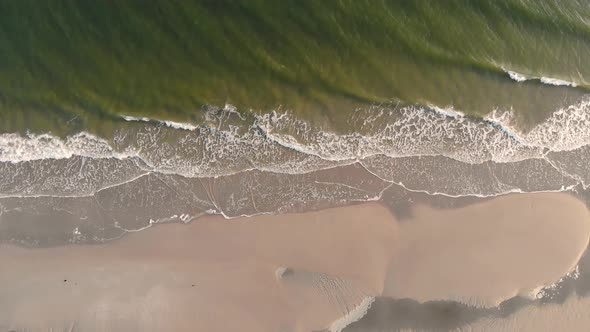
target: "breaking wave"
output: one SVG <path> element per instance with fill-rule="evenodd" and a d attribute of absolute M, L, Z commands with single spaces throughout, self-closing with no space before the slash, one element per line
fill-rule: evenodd
<path fill-rule="evenodd" d="M 583 98 L 579 102 L 557 110 L 546 120 L 525 133 L 510 125 L 512 117 L 510 112 L 495 111 L 483 120 L 469 117 L 451 108 L 409 106 L 405 107 L 376 107 L 357 111 L 348 123 L 354 131 L 334 132 L 312 124 L 287 112 L 260 114 L 248 119 L 229 106 L 215 111 L 223 114 L 218 123 L 201 125 L 123 116 L 126 121 L 137 122 L 138 126 L 125 131 L 121 130 L 110 140 L 84 132 L 63 139 L 50 134 L 0 134 L 0 162 L 20 162 L 47 159 L 64 159 L 80 156 L 92 158 L 140 158 L 154 170 L 194 177 L 225 175 L 248 169 L 260 169 L 283 173 L 302 173 L 355 161 L 380 154 L 392 157 L 431 156 L 445 156 L 461 162 L 476 164 L 488 161 L 501 162 L 514 162 L 532 158 L 541 158 L 550 152 L 575 150 L 590 143 L 590 98 Z"/>
<path fill-rule="evenodd" d="M 524 74 L 513 71 L 508 70 L 504 70 L 509 76 L 513 80 L 519 82 L 523 82 L 532 80 L 534 81 L 538 81 L 544 84 L 558 86 L 562 86 L 577 87 L 580 85 L 574 82 L 561 79 L 554 78 L 541 76 L 539 77 L 532 76 L 528 76 Z"/>
<path fill-rule="evenodd" d="M 5 224 L 29 218 L 55 218 L 71 222 L 71 229 L 66 236 L 69 241 L 94 242 L 115 237 L 120 233 L 141 230 L 156 223 L 174 221 L 187 222 L 205 214 L 220 214 L 227 218 L 312 209 L 356 202 L 379 200 L 385 194 L 395 198 L 400 192 L 457 197 L 489 197 L 518 192 L 552 192 L 569 191 L 590 186 L 590 171 L 586 166 L 590 161 L 590 98 L 584 98 L 573 104 L 556 110 L 548 119 L 526 132 L 518 129 L 510 112 L 495 111 L 483 119 L 466 116 L 458 110 L 416 106 L 379 106 L 355 111 L 348 119 L 347 129 L 331 129 L 328 124 L 312 124 L 288 112 L 276 112 L 254 115 L 241 113 L 229 105 L 211 110 L 202 124 L 186 124 L 125 116 L 125 125 L 110 138 L 103 138 L 84 132 L 63 138 L 50 134 L 0 134 L 0 213 Z"/>

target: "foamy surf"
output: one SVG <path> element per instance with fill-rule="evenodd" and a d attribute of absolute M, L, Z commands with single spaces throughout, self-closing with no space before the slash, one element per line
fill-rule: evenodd
<path fill-rule="evenodd" d="M 436 112 L 440 114 L 453 118 L 460 118 L 465 116 L 465 114 L 464 113 L 457 110 L 453 107 L 452 106 L 448 106 L 443 108 L 430 104 L 427 106 Z"/>
<path fill-rule="evenodd" d="M 164 125 L 171 128 L 192 131 L 198 130 L 203 127 L 187 122 L 180 122 L 168 120 L 153 119 L 146 117 L 140 117 L 125 115 L 120 115 L 120 117 L 126 121 L 131 122 L 152 122 Z M 230 104 L 226 104 L 221 108 L 211 107 L 205 114 L 205 119 L 208 121 L 221 121 L 225 118 L 232 116 L 237 116 L 240 120 L 245 120 L 245 118 L 242 114 L 238 112 L 236 107 Z"/>
<path fill-rule="evenodd" d="M 340 332 L 349 325 L 359 320 L 366 315 L 371 306 L 375 299 L 374 297 L 366 297 L 362 302 L 349 312 L 345 315 L 339 319 L 335 321 L 330 325 L 329 330 L 331 332 Z"/>
<path fill-rule="evenodd" d="M 116 158 L 121 159 L 134 155 L 124 152 L 117 152 L 106 139 L 94 135 L 87 132 L 82 132 L 64 139 L 48 133 L 44 134 L 35 134 L 29 133 L 23 136 L 13 133 L 0 134 L 0 162 L 8 162 L 15 163 L 27 161 L 50 159 L 67 159 L 76 156 L 82 156 L 92 158 Z"/>
<path fill-rule="evenodd" d="M 149 172 L 193 178 L 221 177 L 256 170 L 278 174 L 299 175 L 358 163 L 380 179 L 403 186 L 410 191 L 453 197 L 469 196 L 486 197 L 515 192 L 537 192 L 570 190 L 580 183 L 585 187 L 590 181 L 590 175 L 577 165 L 577 158 L 583 158 L 590 143 L 590 98 L 584 98 L 576 103 L 560 109 L 526 133 L 513 126 L 512 113 L 496 110 L 483 119 L 469 118 L 457 110 L 411 106 L 400 108 L 377 107 L 364 111 L 372 116 L 351 118 L 353 131 L 336 133 L 318 127 L 289 113 L 274 112 L 248 117 L 242 116 L 233 108 L 216 109 L 206 114 L 210 122 L 201 126 L 189 124 L 128 117 L 128 121 L 137 122 L 137 126 L 120 130 L 109 140 L 84 132 L 63 138 L 49 134 L 0 134 L 0 162 L 7 184 L 0 191 L 3 196 L 41 196 L 53 193 L 57 196 L 86 196 L 100 191 L 102 187 L 128 181 L 121 173 L 133 174 L 130 178 Z M 455 177 L 448 183 L 439 182 L 454 170 L 440 174 L 425 185 L 410 176 L 414 170 L 424 170 L 431 165 L 439 168 L 453 164 L 463 172 L 463 177 Z M 515 173 L 511 169 L 519 165 L 526 166 L 528 174 L 538 174 L 521 184 L 509 175 Z M 10 178 L 27 168 L 34 169 L 25 179 L 34 186 L 25 187 L 12 182 Z M 409 167 L 403 178 L 389 171 L 400 166 Z M 439 157 L 446 158 L 443 164 L 431 164 Z M 489 181 L 480 180 L 491 170 Z M 51 188 L 39 187 L 43 183 L 52 184 Z M 80 183 L 80 190 L 75 190 L 76 183 Z M 467 182 L 456 179 L 472 179 Z M 434 168 L 431 174 L 438 174 Z"/>
<path fill-rule="evenodd" d="M 506 70 L 506 72 L 509 76 L 512 79 L 518 82 L 522 82 L 532 79 L 522 74 L 518 73 L 514 71 Z"/>
<path fill-rule="evenodd" d="M 557 281 L 551 284 L 547 285 L 542 285 L 536 288 L 529 292 L 527 297 L 533 300 L 548 300 L 552 299 L 558 289 L 564 281 L 569 280 L 575 280 L 579 278 L 580 274 L 579 265 L 576 265 L 576 267 Z"/>
<path fill-rule="evenodd" d="M 162 121 L 162 123 L 169 127 L 177 129 L 187 130 L 189 131 L 193 131 L 199 128 L 199 127 L 188 123 L 184 123 L 171 121 Z"/>
<path fill-rule="evenodd" d="M 540 82 L 544 84 L 558 86 L 563 86 L 576 87 L 579 85 L 574 82 L 561 79 L 542 76 L 528 76 L 524 74 L 509 70 L 503 69 L 509 76 L 513 80 L 517 82 L 523 82 L 532 80 Z"/>
<path fill-rule="evenodd" d="M 137 117 L 133 116 L 121 115 L 121 119 L 122 118 L 127 121 L 132 122 L 148 122 L 152 120 L 146 117 Z"/>
<path fill-rule="evenodd" d="M 544 156 L 543 150 L 560 151 L 574 150 L 590 143 L 590 100 L 585 98 L 579 102 L 557 110 L 544 122 L 536 126 L 529 133 L 522 133 L 511 124 L 511 112 L 492 111 L 483 121 L 466 117 L 460 112 L 452 108 L 445 109 L 434 107 L 425 109 L 415 106 L 394 109 L 382 108 L 373 110 L 377 115 L 356 125 L 360 128 L 376 128 L 365 132 L 335 133 L 317 128 L 306 121 L 299 119 L 288 113 L 270 113 L 257 115 L 252 123 L 236 115 L 237 111 L 231 109 L 219 117 L 234 116 L 241 125 L 224 127 L 155 120 L 125 116 L 124 120 L 144 123 L 137 141 L 128 146 L 113 146 L 112 142 L 85 132 L 64 138 L 48 134 L 36 135 L 0 134 L 0 161 L 13 162 L 42 159 L 62 159 L 78 155 L 98 158 L 137 155 L 157 168 L 159 164 L 166 163 L 166 172 L 179 172 L 188 176 L 199 176 L 193 171 L 185 173 L 182 164 L 190 159 L 191 150 L 198 154 L 203 154 L 199 159 L 203 164 L 210 160 L 257 159 L 253 151 L 267 155 L 280 155 L 285 148 L 307 156 L 320 158 L 328 164 L 335 162 L 352 161 L 380 154 L 396 157 L 441 155 L 472 164 L 488 161 L 511 162 Z M 174 134 L 181 143 L 178 147 L 156 147 L 154 151 L 152 144 L 158 141 L 160 132 L 149 129 L 159 125 L 175 130 L 185 130 Z M 169 157 L 166 161 L 154 157 L 163 153 Z M 279 172 L 284 165 L 274 164 L 272 169 Z M 268 167 L 273 162 L 267 164 L 255 162 L 258 167 Z M 220 168 L 220 172 L 214 174 L 225 174 Z"/>
<path fill-rule="evenodd" d="M 167 120 L 161 120 L 151 119 L 147 117 L 137 117 L 125 115 L 121 115 L 121 118 L 129 122 L 153 122 L 162 124 L 171 128 L 186 130 L 192 131 L 198 129 L 199 127 L 189 123 L 179 122 Z"/>
<path fill-rule="evenodd" d="M 541 77 L 540 80 L 542 83 L 551 85 L 560 86 L 564 86 L 577 87 L 578 85 L 576 83 L 564 80 L 553 78 L 545 77 Z"/>

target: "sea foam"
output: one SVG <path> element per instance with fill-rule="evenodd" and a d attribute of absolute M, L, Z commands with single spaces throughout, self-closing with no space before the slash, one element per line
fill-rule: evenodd
<path fill-rule="evenodd" d="M 534 158 L 545 158 L 548 151 L 571 151 L 590 144 L 590 98 L 584 98 L 576 103 L 557 110 L 546 120 L 525 133 L 512 124 L 512 112 L 495 111 L 483 119 L 468 117 L 452 108 L 410 106 L 399 108 L 375 107 L 352 119 L 348 131 L 334 132 L 313 124 L 288 112 L 272 112 L 247 118 L 228 106 L 211 115 L 209 120 L 221 122 L 204 125 L 153 120 L 144 118 L 126 117 L 127 121 L 140 122 L 131 134 L 122 130 L 110 141 L 85 132 L 64 138 L 48 134 L 0 134 L 0 161 L 13 163 L 45 159 L 67 159 L 77 155 L 92 158 L 139 158 L 150 171 L 193 177 L 221 176 L 252 169 L 291 174 L 299 174 L 354 163 L 373 156 L 384 155 L 392 158 L 428 156 L 443 156 L 468 164 L 479 164 L 487 162 L 511 163 Z M 221 123 L 231 117 L 232 122 Z"/>
<path fill-rule="evenodd" d="M 509 70 L 503 69 L 509 76 L 513 80 L 519 82 L 523 82 L 527 81 L 532 80 L 538 81 L 544 84 L 558 86 L 562 86 L 577 87 L 578 85 L 577 83 L 561 79 L 542 76 L 528 76 L 524 74 Z"/>
<path fill-rule="evenodd" d="M 507 70 L 506 72 L 507 72 L 510 78 L 518 82 L 523 82 L 529 79 L 531 79 L 530 78 L 522 74 L 512 71 Z"/>
<path fill-rule="evenodd" d="M 371 306 L 375 299 L 374 297 L 366 297 L 362 302 L 345 315 L 339 319 L 335 321 L 330 325 L 329 330 L 331 332 L 340 332 L 349 325 L 359 320 L 366 315 Z"/>
<path fill-rule="evenodd" d="M 107 140 L 96 136 L 86 132 L 82 132 L 64 139 L 50 134 L 33 134 L 29 133 L 23 136 L 13 133 L 0 134 L 0 162 L 17 162 L 46 159 L 63 159 L 70 158 L 75 155 L 96 158 L 124 158 L 129 156 L 122 153 L 116 153 Z"/>

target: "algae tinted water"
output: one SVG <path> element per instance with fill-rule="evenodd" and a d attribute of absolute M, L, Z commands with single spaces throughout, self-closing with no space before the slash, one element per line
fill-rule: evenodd
<path fill-rule="evenodd" d="M 0 77 L 1 129 L 6 132 L 30 130 L 63 134 L 79 131 L 108 132 L 122 114 L 183 121 L 201 122 L 203 105 L 222 106 L 228 102 L 242 111 L 268 112 L 281 107 L 308 119 L 324 119 L 339 124 L 354 108 L 389 102 L 452 107 L 465 113 L 483 116 L 497 109 L 515 111 L 523 126 L 541 121 L 557 108 L 572 102 L 587 91 L 590 72 L 585 60 L 590 52 L 590 8 L 582 1 L 541 2 L 516 0 L 490 1 L 256 1 L 7 1 L 0 3 Z M 578 87 L 548 85 L 539 80 L 543 77 L 560 80 Z M 509 70 L 532 79 L 521 83 L 510 77 Z"/>

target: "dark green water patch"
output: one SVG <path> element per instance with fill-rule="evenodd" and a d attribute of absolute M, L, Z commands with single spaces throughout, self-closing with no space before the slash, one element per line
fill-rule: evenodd
<path fill-rule="evenodd" d="M 452 106 L 469 114 L 482 116 L 496 108 L 516 110 L 523 123 L 537 123 L 561 105 L 587 92 L 590 70 L 584 63 L 590 53 L 590 28 L 583 17 L 589 17 L 590 9 L 580 1 L 565 1 L 552 4 L 514 0 L 490 1 L 280 1 L 137 1 L 23 1 L 0 1 L 0 119 L 2 131 L 31 129 L 64 132 L 80 127 L 95 131 L 101 122 L 116 122 L 119 114 L 198 122 L 203 105 L 233 104 L 239 108 L 266 111 L 282 106 L 304 117 L 344 118 L 352 108 L 390 101 Z M 513 70 L 532 77 L 545 76 L 575 82 L 579 88 L 556 87 L 535 82 L 515 82 L 503 70 Z"/>

